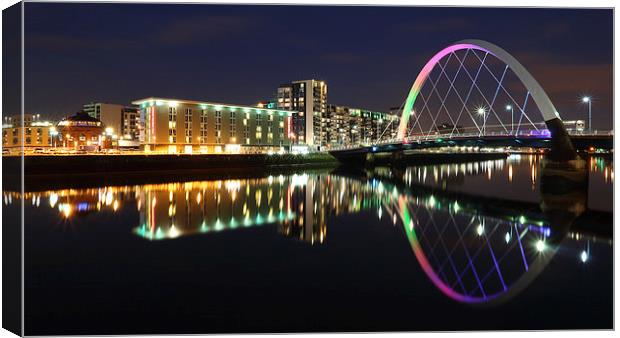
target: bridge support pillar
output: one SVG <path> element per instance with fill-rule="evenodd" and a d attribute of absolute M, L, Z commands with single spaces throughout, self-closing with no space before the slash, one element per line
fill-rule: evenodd
<path fill-rule="evenodd" d="M 561 119 L 556 118 L 545 121 L 547 127 L 551 134 L 551 149 L 547 156 L 551 160 L 559 162 L 566 162 L 576 160 L 578 157 L 576 151 Z"/>

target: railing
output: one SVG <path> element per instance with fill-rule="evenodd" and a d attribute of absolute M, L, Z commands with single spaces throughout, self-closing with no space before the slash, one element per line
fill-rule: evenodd
<path fill-rule="evenodd" d="M 374 143 L 363 143 L 339 146 L 331 148 L 330 150 L 342 150 L 355 149 L 380 145 L 396 144 L 405 142 L 410 143 L 422 141 L 431 141 L 441 139 L 458 139 L 480 137 L 486 137 L 490 136 L 497 137 L 526 137 L 539 138 L 550 137 L 550 134 L 539 131 L 531 130 L 525 130 L 515 133 L 497 132 L 493 131 L 482 134 L 479 132 L 464 133 L 456 134 L 439 134 L 422 134 L 412 135 L 402 139 L 393 138 L 389 139 L 378 140 Z M 614 132 L 613 130 L 594 130 L 591 132 L 572 130 L 567 130 L 568 134 L 572 136 L 613 136 Z"/>

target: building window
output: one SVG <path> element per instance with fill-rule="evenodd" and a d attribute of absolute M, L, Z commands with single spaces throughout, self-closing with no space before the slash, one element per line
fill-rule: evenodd
<path fill-rule="evenodd" d="M 221 142 L 221 130 L 222 116 L 221 111 L 216 111 L 215 114 L 215 129 L 216 139 L 216 143 L 220 144 Z"/>
<path fill-rule="evenodd" d="M 284 139 L 284 118 L 283 116 L 279 116 L 279 120 L 278 135 L 281 141 Z"/>
<path fill-rule="evenodd" d="M 168 123 L 169 129 L 169 143 L 176 143 L 177 141 L 176 137 L 177 135 L 176 123 L 177 119 L 177 114 L 176 107 L 169 107 L 169 116 L 168 114 L 169 120 L 169 125 Z"/>
<path fill-rule="evenodd" d="M 267 129 L 267 143 L 269 144 L 273 144 L 273 122 L 274 118 L 273 114 L 269 114 L 268 116 Z"/>
<path fill-rule="evenodd" d="M 245 144 L 250 144 L 249 121 L 248 123 L 249 115 L 249 113 L 246 113 L 246 117 L 243 121 L 243 127 L 244 125 L 243 132 L 243 137 L 245 140 Z"/>
<path fill-rule="evenodd" d="M 185 143 L 191 143 L 192 141 L 192 110 L 188 108 L 185 113 L 185 121 L 184 125 L 185 131 Z"/>
<path fill-rule="evenodd" d="M 236 143 L 236 113 L 233 111 L 230 112 L 229 129 L 230 143 Z"/>
<path fill-rule="evenodd" d="M 207 119 L 208 115 L 207 110 L 202 109 L 201 113 L 200 122 L 200 143 L 204 144 L 207 143 Z"/>

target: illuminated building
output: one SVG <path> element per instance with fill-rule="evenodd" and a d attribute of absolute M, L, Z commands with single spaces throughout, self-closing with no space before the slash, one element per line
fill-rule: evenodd
<path fill-rule="evenodd" d="M 150 97 L 132 102 L 140 106 L 141 118 L 144 128 L 141 138 L 145 151 L 150 152 L 173 153 L 257 153 L 283 152 L 289 150 L 290 146 L 291 115 L 290 111 L 207 102 Z"/>
<path fill-rule="evenodd" d="M 62 147 L 73 148 L 79 150 L 97 150 L 101 148 L 105 148 L 110 147 L 110 143 L 106 144 L 107 139 L 103 123 L 99 120 L 91 116 L 84 112 L 79 112 L 74 115 L 66 117 L 58 123 L 57 128 L 59 140 Z"/>
<path fill-rule="evenodd" d="M 262 100 L 257 103 L 256 107 L 261 108 L 276 109 L 278 108 L 277 104 L 277 100 L 269 99 L 265 99 L 267 100 Z"/>
<path fill-rule="evenodd" d="M 138 107 L 131 107 L 118 104 L 102 103 L 93 103 L 95 102 L 83 105 L 83 111 L 92 117 L 99 120 L 108 128 L 112 128 L 112 133 L 118 135 L 119 139 L 127 141 L 138 141 L 140 133 L 140 111 Z"/>
<path fill-rule="evenodd" d="M 327 114 L 329 121 L 329 127 L 327 133 L 328 142 L 331 147 L 338 146 L 346 146 L 351 145 L 351 125 L 352 119 L 347 106 L 328 105 Z"/>
<path fill-rule="evenodd" d="M 56 129 L 50 121 L 40 121 L 40 116 L 32 114 L 24 114 L 23 119 L 21 115 L 6 117 L 2 130 L 3 135 L 2 146 L 6 148 L 20 149 L 23 145 L 26 151 L 30 148 L 42 148 L 54 146 L 53 137 L 56 133 Z"/>
<path fill-rule="evenodd" d="M 284 109 L 293 111 L 293 132 L 295 136 L 295 142 L 309 145 L 319 147 L 327 144 L 327 85 L 324 81 L 310 80 L 294 81 L 290 83 L 280 85 L 277 91 L 277 105 L 279 109 Z"/>
<path fill-rule="evenodd" d="M 399 116 L 389 113 L 381 112 L 377 112 L 365 109 L 360 109 L 344 106 L 328 105 L 327 124 L 327 129 L 328 141 L 330 146 L 342 146 L 366 144 L 371 144 L 380 139 L 390 139 L 395 138 L 398 130 L 399 120 Z"/>

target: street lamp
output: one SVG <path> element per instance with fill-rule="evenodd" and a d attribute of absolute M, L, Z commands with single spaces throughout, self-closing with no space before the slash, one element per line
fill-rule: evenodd
<path fill-rule="evenodd" d="M 55 148 L 56 146 L 56 139 L 59 133 L 56 128 L 57 127 L 51 127 L 49 131 L 49 133 L 52 138 L 53 147 Z"/>
<path fill-rule="evenodd" d="M 511 136 L 514 131 L 514 111 L 513 106 L 509 104 L 506 107 L 507 112 L 508 110 L 511 111 Z"/>
<path fill-rule="evenodd" d="M 477 113 L 482 116 L 483 122 L 482 134 L 484 135 L 484 134 L 486 130 L 486 109 L 485 111 L 484 107 L 480 107 L 477 109 Z"/>
<path fill-rule="evenodd" d="M 591 99 L 589 96 L 585 96 L 582 98 L 582 102 L 588 104 L 588 127 L 590 134 L 592 133 L 591 118 Z"/>

